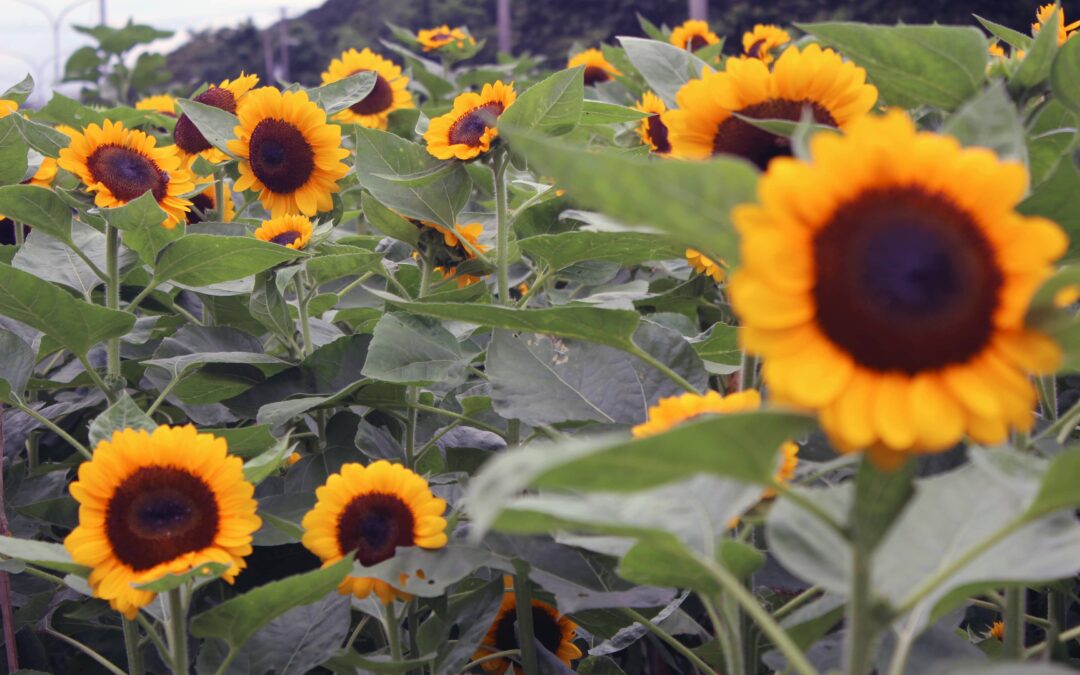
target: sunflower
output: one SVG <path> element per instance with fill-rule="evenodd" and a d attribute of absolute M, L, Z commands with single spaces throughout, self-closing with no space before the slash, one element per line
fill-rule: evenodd
<path fill-rule="evenodd" d="M 718 154 L 732 154 L 746 158 L 764 169 L 771 158 L 790 155 L 790 145 L 787 139 L 760 129 L 738 118 L 735 114 L 760 119 L 800 120 L 804 110 L 809 110 L 817 123 L 843 127 L 853 119 L 869 111 L 877 101 L 877 88 L 865 83 L 866 71 L 842 59 L 838 54 L 814 44 L 801 51 L 796 46 L 788 47 L 776 62 L 772 71 L 759 59 L 728 59 L 725 71 L 703 73 L 702 79 L 693 80 L 682 86 L 676 96 L 679 109 L 667 111 L 661 118 L 668 128 L 673 157 L 701 159 Z"/>
<path fill-rule="evenodd" d="M 432 268 L 447 279 L 454 278 L 459 289 L 480 281 L 479 277 L 457 273 L 457 266 L 477 257 L 473 250 L 483 253 L 491 248 L 478 242 L 483 230 L 483 224 L 476 222 L 465 225 L 456 224 L 453 230 L 432 222 L 422 221 L 412 221 L 421 227 L 420 237 L 417 245 L 419 253 L 429 258 L 436 267 Z M 466 246 L 463 240 L 471 246 Z"/>
<path fill-rule="evenodd" d="M 991 626 L 986 636 L 989 639 L 1003 640 L 1005 626 L 1003 621 L 996 621 Z"/>
<path fill-rule="evenodd" d="M 513 83 L 508 84 L 498 81 L 493 84 L 485 84 L 480 93 L 468 92 L 461 94 L 455 98 L 452 110 L 446 114 L 431 120 L 427 131 L 424 135 L 428 152 L 439 159 L 472 159 L 489 150 L 493 141 L 498 137 L 498 130 L 495 126 L 495 121 L 516 99 Z"/>
<path fill-rule="evenodd" d="M 643 143 L 649 146 L 652 152 L 659 154 L 666 154 L 672 149 L 668 139 L 668 131 L 661 118 L 666 109 L 664 102 L 652 92 L 646 91 L 639 102 L 635 104 L 634 109 L 649 114 L 649 116 L 641 119 L 636 130 Z"/>
<path fill-rule="evenodd" d="M 763 374 L 776 399 L 819 412 L 822 426 L 840 451 L 869 450 L 871 459 L 885 468 L 902 462 L 907 454 L 949 449 L 965 435 L 982 444 L 995 444 L 1007 438 L 1009 428 L 1031 429 L 1036 395 L 1026 373 L 1051 373 L 1060 361 L 1060 348 L 1047 337 L 1024 326 L 1024 315 L 1035 289 L 1052 273 L 1052 262 L 1064 253 L 1069 240 L 1049 219 L 1018 214 L 1014 208 L 1026 192 L 1028 176 L 1021 164 L 1001 161 L 989 149 L 961 147 L 954 138 L 918 131 L 905 113 L 895 111 L 882 118 L 868 116 L 852 123 L 845 135 L 819 134 L 810 143 L 812 162 L 776 159 L 758 185 L 759 204 L 737 207 L 732 216 L 740 233 L 743 266 L 730 281 L 731 302 L 742 323 L 740 338 L 746 350 L 764 357 Z"/>
<path fill-rule="evenodd" d="M 257 75 L 246 75 L 242 72 L 236 80 L 225 80 L 216 86 L 211 86 L 192 100 L 202 104 L 218 108 L 236 115 L 240 103 L 259 80 Z M 184 155 L 189 158 L 198 155 L 213 163 L 226 161 L 228 157 L 224 152 L 212 146 L 187 115 L 181 115 L 174 128 L 173 136 L 174 142 Z"/>
<path fill-rule="evenodd" d="M 285 246 L 297 250 L 304 248 L 309 243 L 313 230 L 313 225 L 307 217 L 298 215 L 288 215 L 275 218 L 262 222 L 261 226 L 254 232 L 254 236 L 259 240 Z"/>
<path fill-rule="evenodd" d="M 588 86 L 611 80 L 615 76 L 623 75 L 614 65 L 607 61 L 602 52 L 595 48 L 590 48 L 575 55 L 568 60 L 567 69 L 584 65 L 584 84 Z"/>
<path fill-rule="evenodd" d="M 19 105 L 15 101 L 4 99 L 0 99 L 0 119 L 18 110 Z"/>
<path fill-rule="evenodd" d="M 441 49 L 446 46 L 452 44 L 460 48 L 466 45 L 475 45 L 475 40 L 472 36 L 467 34 L 459 27 L 451 29 L 447 24 L 431 29 L 425 29 L 418 31 L 416 38 L 425 52 Z"/>
<path fill-rule="evenodd" d="M 327 123 L 325 112 L 309 99 L 305 91 L 282 92 L 272 87 L 264 87 L 248 93 L 239 111 L 239 125 L 235 129 L 236 139 L 228 142 L 229 149 L 242 159 L 239 165 L 240 178 L 234 183 L 237 190 L 256 190 L 263 205 L 274 216 L 301 213 L 308 216 L 333 209 L 332 194 L 340 190 L 337 181 L 348 173 L 348 167 L 340 161 L 350 153 L 341 146 L 341 127 Z"/>
<path fill-rule="evenodd" d="M 744 33 L 742 41 L 744 53 L 747 57 L 759 59 L 767 64 L 773 61 L 772 51 L 791 41 L 790 35 L 784 30 L 775 25 L 756 24 L 752 30 Z"/>
<path fill-rule="evenodd" d="M 388 116 L 392 111 L 415 107 L 411 94 L 406 87 L 410 79 L 402 75 L 402 70 L 399 66 L 366 48 L 361 53 L 352 48 L 343 53 L 339 59 L 334 59 L 322 76 L 323 85 L 339 81 L 357 73 L 373 71 L 376 75 L 375 85 L 367 96 L 347 109 L 335 115 L 334 119 L 342 122 L 358 124 L 364 127 L 385 130 L 388 125 Z"/>
<path fill-rule="evenodd" d="M 993 57 L 1000 60 L 1004 60 L 1008 58 L 1008 57 L 1004 49 L 1000 43 L 995 42 L 988 46 L 988 53 Z"/>
<path fill-rule="evenodd" d="M 244 557 L 252 553 L 252 535 L 260 526 L 253 486 L 244 479 L 241 459 L 227 454 L 227 441 L 186 426 L 178 427 L 160 426 L 153 431 L 122 429 L 96 446 L 92 459 L 79 467 L 78 480 L 70 485 L 70 494 L 79 504 L 79 524 L 63 542 L 75 563 L 93 568 L 88 580 L 95 596 L 109 601 L 112 607 L 131 620 L 156 594 L 132 587 L 171 574 L 181 574 L 209 562 L 231 565 L 223 577 L 230 583 L 245 566 Z"/>
<path fill-rule="evenodd" d="M 685 254 L 688 264 L 697 272 L 708 276 L 713 279 L 716 283 L 720 283 L 724 281 L 726 274 L 724 268 L 717 262 L 695 249 L 691 248 L 687 248 Z"/>
<path fill-rule="evenodd" d="M 210 185 L 190 199 L 194 207 L 187 215 L 187 224 L 195 224 L 203 222 L 205 216 L 211 216 L 215 219 L 224 222 L 231 222 L 235 214 L 235 208 L 230 194 L 226 190 L 225 199 L 225 214 L 217 214 L 216 193 L 215 185 Z M 198 181 L 204 183 L 209 178 Z"/>
<path fill-rule="evenodd" d="M 157 112 L 172 117 L 177 117 L 176 110 L 176 98 L 170 95 L 164 94 L 145 97 L 135 103 L 135 109 L 140 110 Z"/>
<path fill-rule="evenodd" d="M 27 181 L 29 184 L 41 187 L 50 188 L 57 174 L 58 170 L 57 160 L 53 158 L 45 157 L 31 178 Z"/>
<path fill-rule="evenodd" d="M 547 651 L 553 654 L 567 667 L 582 656 L 582 651 L 573 643 L 578 626 L 568 618 L 559 614 L 556 608 L 535 598 L 531 603 L 532 609 L 534 636 Z M 478 659 L 496 652 L 519 649 L 516 631 L 516 597 L 512 589 L 508 589 L 504 594 L 494 621 L 473 658 Z M 522 669 L 508 660 L 500 658 L 487 661 L 481 665 L 483 670 L 494 675 L 501 675 L 511 669 L 520 675 Z"/>
<path fill-rule="evenodd" d="M 680 48 L 695 51 L 708 45 L 717 44 L 720 40 L 719 36 L 710 30 L 707 22 L 700 20 L 688 20 L 679 26 L 673 29 L 669 39 L 672 44 Z"/>
<path fill-rule="evenodd" d="M 433 495 L 425 479 L 401 465 L 381 460 L 366 466 L 349 462 L 316 490 L 317 504 L 303 518 L 302 525 L 305 531 L 301 542 L 329 566 L 354 551 L 357 561 L 368 568 L 393 557 L 397 547 L 417 546 L 428 549 L 443 548 L 447 543 L 445 512 L 446 501 Z M 339 592 L 364 598 L 374 591 L 383 602 L 389 604 L 396 598 L 409 597 L 381 580 L 348 576 L 339 587 Z"/>
<path fill-rule="evenodd" d="M 95 205 L 105 208 L 121 206 L 150 191 L 167 215 L 162 225 L 170 230 L 183 220 L 192 202 L 180 196 L 194 190 L 193 177 L 183 164 L 175 146 L 156 147 L 157 140 L 141 131 L 125 129 L 123 123 L 106 120 L 103 127 L 92 123 L 81 133 L 73 132 L 69 147 L 61 150 L 57 165 L 79 177 L 91 193 L 95 193 Z"/>
<path fill-rule="evenodd" d="M 1077 29 L 1080 29 L 1080 20 L 1066 26 L 1065 9 L 1059 7 L 1057 15 L 1057 40 L 1059 45 L 1063 44 L 1071 37 L 1077 33 Z M 1032 24 L 1032 31 L 1033 35 L 1039 34 L 1049 21 L 1055 9 L 1055 5 L 1051 3 L 1043 5 L 1037 10 L 1037 18 L 1036 22 Z"/>

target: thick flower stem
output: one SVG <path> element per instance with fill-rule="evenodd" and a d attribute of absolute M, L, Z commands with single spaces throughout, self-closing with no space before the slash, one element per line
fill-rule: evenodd
<path fill-rule="evenodd" d="M 106 225 L 106 306 L 110 309 L 118 311 L 120 296 L 119 249 L 120 235 L 118 229 L 110 225 Z M 104 392 L 111 402 L 115 401 L 115 392 L 121 389 L 120 340 L 119 336 L 108 339 L 107 346 L 106 384 L 109 389 Z"/>
<path fill-rule="evenodd" d="M 142 655 L 139 646 L 139 635 L 136 623 L 123 617 L 122 623 L 127 659 L 128 675 L 143 675 L 145 671 Z"/>
<path fill-rule="evenodd" d="M 497 245 L 497 287 L 500 304 L 507 305 L 513 304 L 509 291 L 509 280 L 508 271 L 510 259 L 510 253 L 509 246 L 511 222 L 508 217 L 507 208 L 506 168 L 509 162 L 508 154 L 501 150 L 496 152 L 493 161 L 494 189 L 496 204 Z"/>
<path fill-rule="evenodd" d="M 1014 659 L 1018 660 L 1023 656 L 1025 625 L 1023 618 L 1023 601 L 1026 589 L 1022 588 L 1007 588 L 1005 594 L 1004 630 L 1002 655 L 1007 659 Z"/>
<path fill-rule="evenodd" d="M 302 345 L 302 355 L 305 357 L 309 356 L 313 351 L 311 336 L 310 322 L 307 304 L 308 300 L 305 286 L 302 280 L 303 272 L 299 272 L 294 278 L 294 286 L 297 297 L 297 303 L 303 342 Z"/>
<path fill-rule="evenodd" d="M 174 588 L 168 592 L 169 622 L 169 638 L 172 655 L 173 675 L 187 675 L 189 671 L 188 666 L 188 660 L 186 614 L 184 610 L 181 588 Z"/>
<path fill-rule="evenodd" d="M 867 551 L 857 545 L 852 547 L 852 564 L 851 583 L 845 622 L 846 630 L 846 671 L 848 675 L 864 675 L 868 673 L 873 653 L 874 637 L 871 633 L 870 618 L 870 564 Z"/>
<path fill-rule="evenodd" d="M 531 590 L 529 586 L 528 575 L 528 563 L 521 560 L 514 560 L 515 573 L 513 583 L 515 598 L 515 606 L 518 644 L 521 654 L 521 664 L 525 675 L 538 675 L 538 662 L 534 634 Z"/>
<path fill-rule="evenodd" d="M 218 217 L 221 222 L 229 222 L 227 216 L 227 211 L 225 205 L 225 171 L 223 167 L 215 174 L 215 202 L 218 213 Z"/>
<path fill-rule="evenodd" d="M 402 652 L 399 625 L 399 620 L 396 614 L 394 602 L 392 601 L 386 605 L 386 616 L 385 625 L 387 638 L 391 653 L 392 661 L 399 662 L 402 660 Z"/>

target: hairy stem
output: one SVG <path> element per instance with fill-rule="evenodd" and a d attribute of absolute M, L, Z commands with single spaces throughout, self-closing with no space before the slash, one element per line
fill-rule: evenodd
<path fill-rule="evenodd" d="M 142 655 L 139 646 L 139 635 L 137 624 L 123 617 L 122 623 L 129 675 L 143 675 L 144 671 L 144 665 Z"/>
<path fill-rule="evenodd" d="M 188 657 L 186 615 L 183 604 L 182 592 L 179 587 L 168 591 L 170 644 L 173 670 L 174 675 L 188 675 Z"/>

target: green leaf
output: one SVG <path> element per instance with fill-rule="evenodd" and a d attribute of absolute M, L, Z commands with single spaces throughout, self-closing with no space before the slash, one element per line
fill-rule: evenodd
<path fill-rule="evenodd" d="M 91 124 L 96 124 L 100 126 L 104 123 L 105 117 L 99 112 L 81 104 L 74 100 L 54 91 L 51 99 L 38 113 L 38 117 L 69 126 L 76 129 L 84 129 Z"/>
<path fill-rule="evenodd" d="M 279 469 L 297 446 L 289 442 L 288 436 L 278 441 L 273 447 L 245 462 L 243 467 L 244 479 L 256 486 Z"/>
<path fill-rule="evenodd" d="M 21 560 L 29 564 L 79 576 L 85 578 L 90 572 L 89 568 L 74 563 L 70 555 L 64 546 L 60 544 L 22 539 L 6 536 L 0 536 L 0 555 Z"/>
<path fill-rule="evenodd" d="M 153 266 L 160 251 L 168 244 L 175 241 L 184 235 L 184 229 L 181 225 L 170 229 L 161 225 L 166 219 L 166 213 L 161 209 L 152 193 L 148 192 L 123 206 L 104 210 L 103 215 L 110 224 L 120 230 L 124 244 L 136 253 L 145 264 Z"/>
<path fill-rule="evenodd" d="M 410 222 L 382 204 L 368 193 L 366 191 L 362 197 L 362 206 L 363 212 L 369 223 L 379 231 L 386 235 L 415 247 L 418 243 L 419 231 L 417 227 Z"/>
<path fill-rule="evenodd" d="M 423 597 L 437 597 L 443 595 L 449 587 L 491 561 L 491 552 L 485 548 L 454 542 L 443 548 L 430 550 L 418 547 L 398 547 L 393 557 L 368 568 L 358 562 L 354 564 L 351 572 L 354 576 L 380 579 L 405 592 Z"/>
<path fill-rule="evenodd" d="M 649 116 L 650 114 L 633 108 L 601 101 L 585 100 L 582 108 L 580 124 L 585 125 L 600 125 L 621 123 L 637 121 Z"/>
<path fill-rule="evenodd" d="M 64 242 L 71 242 L 71 208 L 49 189 L 31 185 L 11 185 L 0 188 L 0 212 L 12 219 L 28 225 Z"/>
<path fill-rule="evenodd" d="M 174 35 L 172 31 L 159 30 L 147 25 L 135 24 L 129 19 L 128 23 L 123 27 L 118 29 L 103 25 L 89 27 L 76 25 L 72 27 L 77 31 L 94 37 L 98 41 L 100 49 L 113 54 L 120 54 L 127 51 L 140 44 L 148 44 L 158 39 L 170 37 Z"/>
<path fill-rule="evenodd" d="M 1014 73 L 1008 79 L 1008 89 L 1015 94 L 1024 94 L 1036 89 L 1050 77 L 1052 64 L 1058 51 L 1057 31 L 1053 28 L 1040 31 Z M 1047 26 L 1056 26 L 1061 10 L 1059 6 L 1052 13 L 1047 22 Z"/>
<path fill-rule="evenodd" d="M 35 364 L 36 359 L 34 351 L 16 334 L 0 327 L 0 353 L 3 357 L 0 361 L 0 401 L 13 403 L 24 395 L 26 386 Z"/>
<path fill-rule="evenodd" d="M 296 330 L 296 325 L 291 314 L 290 309 L 276 283 L 272 272 L 261 272 L 255 278 L 252 292 L 249 298 L 248 308 L 253 318 L 276 335 L 288 338 L 294 337 Z"/>
<path fill-rule="evenodd" d="M 359 276 L 368 272 L 382 270 L 383 255 L 375 252 L 354 248 L 354 252 L 329 255 L 321 255 L 304 260 L 304 266 L 313 285 L 320 286 L 325 283 L 348 276 Z"/>
<path fill-rule="evenodd" d="M 1031 37 L 1002 25 L 988 20 L 978 15 L 973 15 L 983 26 L 996 37 L 1009 45 L 1015 49 L 1025 51 L 1030 50 L 1033 41 Z"/>
<path fill-rule="evenodd" d="M 1080 81 L 1080 39 L 1069 39 L 1061 46 L 1051 68 L 1050 79 L 1052 90 L 1055 98 L 1063 105 L 1075 114 L 1080 116 L 1080 92 L 1075 84 Z"/>
<path fill-rule="evenodd" d="M 0 314 L 22 322 L 45 333 L 65 347 L 78 355 L 85 355 L 91 347 L 110 338 L 127 334 L 134 325 L 135 317 L 131 314 L 98 306 L 78 300 L 60 288 L 33 275 L 6 265 L 0 265 L 0 288 L 4 288 L 4 293 L 0 293 Z"/>
<path fill-rule="evenodd" d="M 825 23 L 799 23 L 797 27 L 836 49 L 865 69 L 886 103 L 910 108 L 927 105 L 951 111 L 975 95 L 986 78 L 986 66 L 988 59 L 987 40 L 977 28 L 931 25 L 909 25 L 885 26 L 843 22 Z"/>
<path fill-rule="evenodd" d="M 200 432 L 211 434 L 225 439 L 229 448 L 229 453 L 245 458 L 250 458 L 258 455 L 275 446 L 278 441 L 271 433 L 269 425 L 253 425 L 244 427 L 228 428 L 203 428 Z"/>
<path fill-rule="evenodd" d="M 369 95 L 375 86 L 377 75 L 372 71 L 362 71 L 338 81 L 308 90 L 310 99 L 325 110 L 328 116 L 338 113 L 361 101 Z"/>
<path fill-rule="evenodd" d="M 458 378 L 464 374 L 467 359 L 463 355 L 458 340 L 437 321 L 404 313 L 388 313 L 381 318 L 375 328 L 362 375 L 386 382 L 420 385 L 431 384 L 449 378 Z"/>
<path fill-rule="evenodd" d="M 283 246 L 258 240 L 252 237 L 221 236 L 205 234 L 188 234 L 168 245 L 160 254 L 154 276 L 159 281 L 173 280 L 179 283 L 192 286 L 206 286 L 249 276 L 270 268 L 276 265 L 303 257 L 305 253 Z"/>
<path fill-rule="evenodd" d="M 703 594 L 714 595 L 723 590 L 707 568 L 673 537 L 652 539 L 635 544 L 621 559 L 617 571 L 620 576 L 637 584 L 690 589 Z"/>
<path fill-rule="evenodd" d="M 1047 470 L 1039 491 L 1033 502 L 1029 505 L 1027 515 L 1030 519 L 1062 510 L 1080 507 L 1080 498 L 1076 486 L 1080 480 L 1080 449 L 1073 448 L 1055 456 Z"/>
<path fill-rule="evenodd" d="M 555 136 L 569 133 L 578 123 L 581 116 L 584 94 L 583 66 L 571 69 L 559 71 L 531 87 L 518 97 L 516 101 L 499 116 L 498 123 L 500 130 L 510 128 L 536 130 L 547 135 Z"/>
<path fill-rule="evenodd" d="M 193 618 L 190 624 L 191 633 L 197 637 L 206 638 L 212 637 L 222 639 L 233 649 L 238 649 L 262 627 L 276 617 L 292 608 L 313 603 L 334 590 L 352 568 L 351 555 L 330 566 L 266 584 L 246 593 L 226 601 Z"/>
<path fill-rule="evenodd" d="M 637 232 L 607 232 L 573 231 L 556 234 L 539 235 L 520 240 L 518 244 L 524 253 L 535 260 L 540 260 L 552 271 L 557 271 L 583 261 L 605 261 L 627 266 L 640 264 L 649 261 L 657 261 L 683 258 L 685 248 L 672 243 L 667 236 Z"/>
<path fill-rule="evenodd" d="M 29 95 L 33 92 L 34 86 L 34 81 L 31 75 L 27 74 L 21 81 L 10 87 L 2 93 L 0 93 L 0 99 L 11 100 L 20 105 L 24 104 Z"/>
<path fill-rule="evenodd" d="M 1065 256 L 1065 260 L 1073 260 L 1080 256 L 1080 209 L 1075 208 L 1076 195 L 1080 193 L 1080 172 L 1075 163 L 1064 158 L 1049 176 L 1032 191 L 1017 207 L 1021 213 L 1046 217 L 1058 223 L 1069 236 L 1070 241 L 1069 248 Z"/>
<path fill-rule="evenodd" d="M 664 42 L 668 42 L 668 36 L 658 27 L 639 12 L 636 12 L 638 22 L 645 34 L 654 40 Z"/>
<path fill-rule="evenodd" d="M 738 344 L 738 329 L 734 326 L 723 324 L 714 324 L 707 333 L 691 341 L 692 346 L 702 360 L 706 362 L 706 368 L 715 373 L 728 374 L 739 368 L 741 363 L 742 352 Z"/>
<path fill-rule="evenodd" d="M 61 149 L 68 147 L 70 140 L 68 136 L 46 125 L 25 118 L 21 116 L 12 116 L 18 129 L 26 142 L 29 146 L 46 156 L 54 158 L 58 157 Z"/>
<path fill-rule="evenodd" d="M 649 86 L 664 102 L 669 108 L 675 106 L 675 97 L 677 92 L 685 83 L 702 77 L 703 71 L 712 70 L 706 63 L 688 51 L 677 47 L 665 41 L 653 40 L 623 36 L 618 39 L 632 63 L 645 79 Z"/>
<path fill-rule="evenodd" d="M 455 163 L 455 167 L 435 181 L 421 186 L 413 186 L 398 183 L 382 176 L 410 176 L 434 170 L 443 163 L 429 154 L 425 147 L 384 131 L 356 127 L 356 174 L 361 186 L 368 190 L 379 202 L 405 216 L 438 223 L 451 228 L 455 225 L 458 213 L 464 208 L 469 196 L 471 181 L 461 163 Z"/>
<path fill-rule="evenodd" d="M 28 165 L 27 157 L 28 148 L 18 127 L 17 114 L 12 114 L 0 119 L 0 185 L 12 185 L 20 183 L 26 176 Z"/>
<path fill-rule="evenodd" d="M 230 569 L 232 565 L 216 562 L 209 562 L 187 571 L 179 574 L 170 574 L 152 581 L 140 584 L 135 584 L 136 588 L 157 593 L 164 593 L 189 583 L 199 583 L 219 578 Z"/>
<path fill-rule="evenodd" d="M 657 436 L 629 440 L 620 436 L 595 437 L 587 440 L 573 440 L 556 445 L 534 444 L 498 455 L 489 460 L 470 484 L 466 498 L 477 536 L 489 527 L 508 501 L 529 486 L 583 490 L 604 490 L 614 492 L 630 492 L 669 483 L 701 473 L 710 473 L 750 483 L 768 484 L 776 467 L 777 450 L 782 442 L 813 429 L 813 421 L 806 416 L 768 411 L 756 411 L 703 418 L 689 422 Z"/>
<path fill-rule="evenodd" d="M 119 400 L 94 419 L 89 428 L 89 446 L 94 447 L 103 440 L 111 439 L 114 431 L 129 429 L 153 431 L 157 425 L 132 399 L 128 393 L 124 391 Z"/>
<path fill-rule="evenodd" d="M 177 104 L 185 115 L 191 120 L 209 143 L 230 156 L 234 156 L 227 146 L 227 142 L 235 138 L 234 130 L 239 125 L 239 121 L 235 115 L 219 108 L 188 99 L 178 99 Z"/>
<path fill-rule="evenodd" d="M 955 136 L 966 146 L 980 146 L 992 150 L 1002 158 L 1027 164 L 1028 153 L 1025 129 L 1014 104 L 1008 95 L 1003 84 L 998 81 L 964 105 L 946 120 L 942 127 L 942 132 Z"/>
<path fill-rule="evenodd" d="M 754 201 L 757 173 L 753 166 L 741 159 L 721 158 L 700 162 L 662 161 L 633 157 L 611 151 L 597 152 L 584 150 L 569 143 L 528 134 L 508 132 L 511 141 L 539 173 L 554 177 L 558 184 L 572 186 L 574 201 L 582 207 L 602 212 L 627 224 L 651 226 L 668 232 L 686 244 L 733 264 L 738 258 L 737 237 L 731 225 L 730 214 L 732 207 L 740 203 Z"/>
<path fill-rule="evenodd" d="M 868 552 L 873 551 L 887 534 L 890 528 L 914 494 L 913 480 L 915 461 L 909 461 L 896 471 L 883 471 L 876 468 L 873 463 L 864 457 L 859 466 L 855 481 L 855 503 L 852 509 L 852 538 L 856 545 Z"/>

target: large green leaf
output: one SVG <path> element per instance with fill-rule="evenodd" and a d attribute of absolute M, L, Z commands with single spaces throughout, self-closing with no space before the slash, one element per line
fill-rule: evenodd
<path fill-rule="evenodd" d="M 227 142 L 235 138 L 234 130 L 239 124 L 237 117 L 228 111 L 192 100 L 178 99 L 177 104 L 208 142 L 218 149 L 230 155 L 232 154 L 227 146 Z"/>
<path fill-rule="evenodd" d="M 567 142 L 509 130 L 506 135 L 537 172 L 553 177 L 559 185 L 567 186 L 571 200 L 583 207 L 602 212 L 628 224 L 649 226 L 669 232 L 682 242 L 733 263 L 737 258 L 737 237 L 731 225 L 730 213 L 733 206 L 754 200 L 757 172 L 748 162 L 733 158 L 721 158 L 700 162 L 678 161 L 657 161 L 611 151 L 588 151 Z"/>
<path fill-rule="evenodd" d="M 1075 114 L 1080 116 L 1080 91 L 1075 84 L 1080 81 L 1080 40 L 1074 37 L 1061 46 L 1051 68 L 1050 80 L 1054 96 L 1059 102 Z"/>
<path fill-rule="evenodd" d="M 34 81 L 32 75 L 28 74 L 21 81 L 13 85 L 0 94 L 0 99 L 10 100 L 22 105 L 34 89 Z"/>
<path fill-rule="evenodd" d="M 28 145 L 47 157 L 58 157 L 61 149 L 68 147 L 70 139 L 67 135 L 48 126 L 20 116 L 12 116 L 16 123 L 16 127 Z"/>
<path fill-rule="evenodd" d="M 362 371 L 362 375 L 387 382 L 424 385 L 442 381 L 448 378 L 455 379 L 463 375 L 467 361 L 456 338 L 437 321 L 428 318 L 402 313 L 388 313 L 381 318 L 375 327 L 366 362 Z"/>
<path fill-rule="evenodd" d="M 806 416 L 770 411 L 758 411 L 703 418 L 681 425 L 663 434 L 630 440 L 621 435 L 569 441 L 555 445 L 534 444 L 498 455 L 488 461 L 470 484 L 466 499 L 477 535 L 488 529 L 509 501 L 529 486 L 569 489 L 626 492 L 645 489 L 684 479 L 700 473 L 711 473 L 750 483 L 768 484 L 776 467 L 777 450 L 782 442 L 813 429 L 813 421 Z"/>
<path fill-rule="evenodd" d="M 700 78 L 704 70 L 709 69 L 706 63 L 688 51 L 677 47 L 667 42 L 631 37 L 618 37 L 619 41 L 633 65 L 642 75 L 652 90 L 670 107 L 675 107 L 675 96 L 680 87 L 692 79 Z"/>
<path fill-rule="evenodd" d="M 405 177 L 442 170 L 442 162 L 429 154 L 425 147 L 383 131 L 356 127 L 356 157 L 355 168 L 358 181 L 381 203 L 405 216 L 435 222 L 451 228 L 455 225 L 458 213 L 464 208 L 469 196 L 471 181 L 463 166 L 457 165 L 441 174 L 433 181 L 417 186 L 395 181 L 390 177 Z"/>
<path fill-rule="evenodd" d="M 1066 255 L 1066 260 L 1073 260 L 1080 256 L 1080 209 L 1076 208 L 1076 196 L 1080 191 L 1080 169 L 1067 157 L 1062 159 L 1052 173 L 1030 193 L 1018 207 L 1019 211 L 1025 214 L 1042 216 L 1057 222 L 1069 236 L 1070 242 L 1069 249 Z"/>
<path fill-rule="evenodd" d="M 364 215 L 370 224 L 385 235 L 406 243 L 415 247 L 419 237 L 419 229 L 406 219 L 384 206 L 369 193 L 365 192 L 362 197 L 362 207 Z"/>
<path fill-rule="evenodd" d="M 574 231 L 556 234 L 539 235 L 519 240 L 518 245 L 527 256 L 544 262 L 551 270 L 556 271 L 583 261 L 606 261 L 628 266 L 645 262 L 682 258 L 685 247 L 678 246 L 665 236 L 638 232 L 597 232 Z"/>
<path fill-rule="evenodd" d="M 583 67 L 559 71 L 525 91 L 498 119 L 499 128 L 534 129 L 548 135 L 558 135 L 569 133 L 578 123 L 581 116 L 584 95 Z"/>
<path fill-rule="evenodd" d="M 66 125 L 76 129 L 84 129 L 91 124 L 103 125 L 105 117 L 98 111 L 83 105 L 72 99 L 54 91 L 50 100 L 38 113 L 38 118 L 50 120 L 54 122 Z"/>
<path fill-rule="evenodd" d="M 184 229 L 181 225 L 170 229 L 162 226 L 167 214 L 161 209 L 152 193 L 148 192 L 120 207 L 105 210 L 103 214 L 109 224 L 120 230 L 123 241 L 126 246 L 137 253 L 141 261 L 152 266 L 162 248 L 184 235 Z"/>
<path fill-rule="evenodd" d="M 1001 82 L 996 82 L 980 94 L 966 103 L 945 121 L 942 131 L 958 138 L 964 145 L 985 147 L 992 150 L 1002 158 L 1027 164 L 1027 146 L 1024 126 L 1014 105 Z"/>
<path fill-rule="evenodd" d="M 0 295 L 0 314 L 22 322 L 45 333 L 76 354 L 85 355 L 91 347 L 110 338 L 121 336 L 129 332 L 135 323 L 135 316 L 128 313 L 109 309 L 78 300 L 60 288 L 33 275 L 6 265 L 0 265 L 0 287 L 5 290 Z"/>
<path fill-rule="evenodd" d="M 0 185 L 12 185 L 20 183 L 26 176 L 28 165 L 27 158 L 28 148 L 18 128 L 17 115 L 8 115 L 0 120 Z"/>
<path fill-rule="evenodd" d="M 60 544 L 22 539 L 6 536 L 0 536 L 0 555 L 21 560 L 30 564 L 84 577 L 88 575 L 90 569 L 74 563 L 70 555 L 64 546 Z"/>
<path fill-rule="evenodd" d="M 375 86 L 378 77 L 374 71 L 360 71 L 341 80 L 308 90 L 308 94 L 311 100 L 324 109 L 329 116 L 346 109 L 367 97 Z"/>
<path fill-rule="evenodd" d="M 190 625 L 191 633 L 197 637 L 222 639 L 233 649 L 238 649 L 257 631 L 276 617 L 292 608 L 313 603 L 334 590 L 352 568 L 352 561 L 349 556 L 331 566 L 266 584 L 222 603 L 193 618 Z"/>
<path fill-rule="evenodd" d="M 974 95 L 985 80 L 988 55 L 986 38 L 977 28 L 930 25 L 909 25 L 885 26 L 843 22 L 796 24 L 799 28 L 839 51 L 867 70 L 871 81 L 877 86 L 884 102 L 910 108 L 926 105 L 952 111 Z"/>
<path fill-rule="evenodd" d="M 220 236 L 205 234 L 189 234 L 171 243 L 159 254 L 154 277 L 159 281 L 173 280 L 189 286 L 204 286 L 247 277 L 270 268 L 276 265 L 303 257 L 304 253 L 287 247 L 249 237 Z"/>
<path fill-rule="evenodd" d="M 32 185 L 10 185 L 0 188 L 0 212 L 12 219 L 40 230 L 63 242 L 71 242 L 71 209 L 52 190 Z"/>
<path fill-rule="evenodd" d="M 1020 95 L 1028 93 L 1039 88 L 1050 77 L 1052 64 L 1058 51 L 1057 32 L 1052 29 L 1039 31 L 1031 47 L 1020 61 L 1019 66 L 1009 79 L 1008 84 L 1009 90 L 1015 94 Z M 1056 8 L 1048 19 L 1047 25 L 1056 26 L 1061 8 Z"/>
<path fill-rule="evenodd" d="M 129 429 L 153 431 L 157 425 L 132 399 L 128 393 L 124 391 L 119 400 L 94 419 L 89 428 L 89 441 L 91 446 L 95 446 L 103 440 L 110 439 L 115 431 Z"/>
<path fill-rule="evenodd" d="M 22 397 L 36 360 L 34 351 L 16 334 L 0 327 L 0 353 L 3 357 L 0 361 L 0 401 L 11 403 L 15 400 Z"/>

